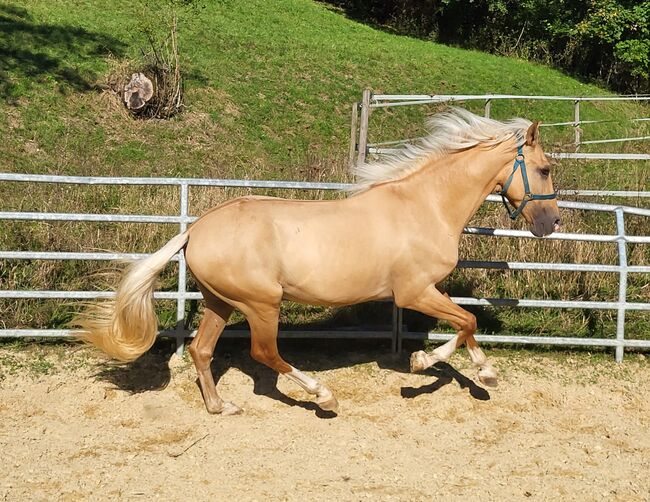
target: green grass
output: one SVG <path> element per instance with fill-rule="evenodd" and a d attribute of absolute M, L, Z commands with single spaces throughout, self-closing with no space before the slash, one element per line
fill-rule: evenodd
<path fill-rule="evenodd" d="M 223 175 L 273 177 L 279 165 L 294 169 L 307 162 L 308 151 L 322 158 L 346 154 L 349 129 L 349 108 L 365 87 L 392 93 L 442 93 L 603 94 L 602 90 L 542 66 L 392 35 L 347 19 L 323 5 L 307 0 L 205 2 L 205 9 L 179 9 L 179 41 L 186 78 L 187 113 L 170 123 L 138 123 L 106 107 L 97 90 L 120 60 L 136 58 L 146 43 L 140 27 L 141 12 L 164 25 L 166 9 L 146 9 L 137 2 L 116 1 L 109 4 L 64 0 L 56 2 L 30 1 L 0 6 L 7 28 L 0 40 L 8 50 L 20 49 L 31 56 L 2 64 L 5 130 L 8 143 L 3 146 L 6 169 L 91 174 L 143 173 L 161 175 Z M 572 104 L 495 103 L 494 115 L 503 117 L 522 112 L 546 121 L 572 117 Z M 399 111 L 393 115 L 404 115 L 393 130 L 419 123 L 420 111 Z M 586 118 L 597 118 L 605 112 L 594 106 L 583 111 Z M 24 145 L 30 140 L 40 151 L 25 156 Z M 618 104 L 614 110 L 628 110 Z"/>
<path fill-rule="evenodd" d="M 27 374 L 33 378 L 37 378 L 51 374 L 63 369 L 76 369 L 86 364 L 79 356 L 71 354 L 69 350 L 63 350 L 58 343 L 49 341 L 29 342 L 22 340 L 1 340 L 0 345 L 0 384 L 6 379 L 17 374 Z"/>
<path fill-rule="evenodd" d="M 106 87 L 138 61 L 146 43 L 142 19 L 160 35 L 171 19 L 167 2 L 117 0 L 113 2 L 28 0 L 0 4 L 0 155 L 3 171 L 83 175 L 172 176 L 335 181 L 345 179 L 351 103 L 358 101 L 364 87 L 379 93 L 497 93 L 559 95 L 604 95 L 606 91 L 543 66 L 393 35 L 355 22 L 324 5 L 308 0 L 228 0 L 198 3 L 198 8 L 178 8 L 181 66 L 185 75 L 185 112 L 169 121 L 143 121 L 130 118 Z M 175 230 L 169 227 L 75 223 L 1 223 L 0 247 L 14 249 L 150 251 L 159 247 Z M 3 182 L 0 189 L 3 209 L 172 214 L 177 204 L 177 192 L 163 188 L 117 188 L 37 187 Z M 616 299 L 616 277 L 584 274 L 458 273 L 447 284 L 458 291 L 469 288 L 477 295 Z M 491 317 L 484 314 L 484 331 L 611 336 L 612 313 L 503 310 Z M 0 263 L 2 288 L 97 288 L 96 270 L 105 264 L 20 263 L 7 261 Z M 464 240 L 461 257 L 512 259 L 569 259 L 580 253 L 582 261 L 611 262 L 616 256 L 612 248 L 541 243 L 519 244 L 509 241 L 494 248 L 494 242 L 483 238 L 480 244 Z M 648 176 L 644 165 L 603 161 L 598 163 L 564 162 L 556 175 L 559 187 L 648 189 Z M 619 103 L 583 104 L 583 119 L 617 118 L 617 122 L 584 127 L 584 139 L 650 134 L 648 122 L 632 125 L 624 119 L 648 115 L 648 107 Z M 0 301 L 0 312 L 7 327 L 39 326 L 57 327 L 69 319 L 68 305 L 52 302 Z M 436 107 L 400 108 L 372 113 L 370 141 L 397 139 L 421 134 L 423 118 Z M 519 115 L 548 122 L 572 120 L 573 103 L 495 102 L 491 110 L 496 119 Z M 290 308 L 282 319 L 290 324 L 341 322 L 349 323 L 386 317 L 372 308 L 334 313 Z M 190 193 L 195 214 L 228 197 L 245 191 L 197 189 Z M 570 230 L 595 231 L 611 228 L 612 219 L 575 216 L 568 219 Z M 573 130 L 543 130 L 544 139 L 549 148 L 570 150 Z M 630 291 L 636 302 L 647 298 L 647 277 L 631 276 Z M 642 314 L 630 326 L 634 336 L 648 337 L 648 315 Z M 475 222 L 505 224 L 499 212 L 482 211 Z M 630 252 L 637 264 L 650 263 L 647 247 Z M 173 307 L 161 305 L 161 320 L 165 326 L 173 324 Z M 173 267 L 163 277 L 163 288 L 174 289 Z M 642 144 L 608 147 L 640 152 Z M 414 319 L 413 324 L 426 330 L 432 323 Z M 284 196 L 306 196 L 295 191 Z M 477 112 L 481 104 L 469 104 Z"/>

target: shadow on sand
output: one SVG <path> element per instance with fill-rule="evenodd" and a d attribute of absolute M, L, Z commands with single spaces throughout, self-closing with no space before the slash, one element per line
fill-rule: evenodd
<path fill-rule="evenodd" d="M 169 361 L 174 351 L 174 341 L 168 340 L 160 340 L 146 353 L 134 362 L 127 364 L 114 364 L 110 363 L 102 365 L 95 375 L 96 378 L 111 384 L 121 390 L 135 394 L 150 391 L 162 390 L 167 387 L 171 379 Z"/>
<path fill-rule="evenodd" d="M 416 342 L 405 343 L 404 351 L 400 354 L 391 354 L 388 341 L 315 340 L 293 340 L 281 339 L 279 343 L 281 355 L 291 364 L 306 372 L 330 370 L 374 362 L 381 368 L 403 373 L 409 373 L 409 356 L 412 350 L 420 349 L 423 344 Z M 230 368 L 236 368 L 251 378 L 254 383 L 254 393 L 268 397 L 289 406 L 297 406 L 314 413 L 321 418 L 334 418 L 336 413 L 323 411 L 312 401 L 297 400 L 284 394 L 277 388 L 278 373 L 253 360 L 249 354 L 250 341 L 246 339 L 224 339 L 219 342 L 211 370 L 217 382 Z M 154 348 L 133 363 L 125 365 L 113 365 L 102 368 L 97 374 L 97 378 L 109 382 L 121 390 L 137 393 L 164 389 L 170 381 L 169 361 L 174 351 L 174 342 L 164 340 L 157 343 Z M 488 391 L 446 363 L 438 363 L 424 372 L 437 380 L 420 387 L 402 387 L 400 394 L 404 399 L 411 399 L 423 394 L 430 394 L 455 381 L 463 389 L 467 389 L 474 399 L 485 401 L 491 399 Z"/>

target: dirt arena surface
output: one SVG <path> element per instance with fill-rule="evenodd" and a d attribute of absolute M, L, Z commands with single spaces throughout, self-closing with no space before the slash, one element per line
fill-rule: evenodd
<path fill-rule="evenodd" d="M 130 367 L 110 367 L 87 349 L 66 345 L 0 347 L 0 457 L 3 465 L 0 492 L 1 500 L 310 500 L 576 500 L 650 500 L 650 364 L 646 355 L 632 354 L 619 366 L 607 355 L 486 350 L 501 374 L 499 389 L 480 388 L 464 352 L 457 353 L 450 362 L 418 375 L 408 374 L 408 352 L 400 357 L 388 355 L 386 347 L 341 343 L 335 351 L 320 341 L 314 349 L 296 342 L 282 350 L 287 360 L 331 387 L 342 407 L 337 417 L 319 411 L 306 394 L 283 376 L 276 380 L 273 373 L 250 360 L 244 341 L 228 341 L 220 350 L 213 370 L 221 376 L 218 387 L 222 396 L 245 408 L 242 415 L 226 417 L 208 415 L 204 408 L 189 359 L 172 356 L 166 347 L 158 347 Z"/>

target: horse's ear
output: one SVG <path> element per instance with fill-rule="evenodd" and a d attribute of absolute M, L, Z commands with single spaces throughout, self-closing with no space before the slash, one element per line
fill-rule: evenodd
<path fill-rule="evenodd" d="M 538 143 L 539 139 L 539 127 L 540 121 L 534 121 L 528 129 L 526 135 L 526 146 L 533 146 Z"/>

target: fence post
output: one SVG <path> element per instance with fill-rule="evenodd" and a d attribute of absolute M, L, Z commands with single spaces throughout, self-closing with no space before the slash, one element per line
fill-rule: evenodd
<path fill-rule="evenodd" d="M 486 118 L 490 118 L 491 114 L 491 104 L 492 100 L 491 99 L 487 99 L 485 102 L 484 111 L 484 115 Z"/>
<path fill-rule="evenodd" d="M 184 251 L 180 250 L 178 256 L 178 291 L 177 306 L 176 341 L 176 354 L 182 356 L 184 349 L 185 327 L 185 308 L 186 280 L 187 272 Z M 187 229 L 188 203 L 188 185 L 184 181 L 180 186 L 180 213 L 181 221 L 179 225 L 181 234 Z"/>
<path fill-rule="evenodd" d="M 624 212 L 622 208 L 616 208 L 616 220 L 618 237 L 617 240 L 620 272 L 619 273 L 619 290 L 616 332 L 617 342 L 615 357 L 617 362 L 622 362 L 624 354 L 625 326 L 626 305 L 628 264 L 627 261 L 627 253 L 625 235 L 625 231 Z"/>
<path fill-rule="evenodd" d="M 350 143 L 349 156 L 349 167 L 352 168 L 355 164 L 355 156 L 357 149 L 357 130 L 359 110 L 359 103 L 355 102 L 352 106 L 351 115 Z"/>
<path fill-rule="evenodd" d="M 581 142 L 580 119 L 580 100 L 576 99 L 574 102 L 574 129 L 575 137 L 574 142 L 576 150 L 580 148 Z"/>
<path fill-rule="evenodd" d="M 358 152 L 357 163 L 360 165 L 365 163 L 367 154 L 368 132 L 368 128 L 370 109 L 371 89 L 366 89 L 363 91 L 361 107 L 359 133 Z"/>

